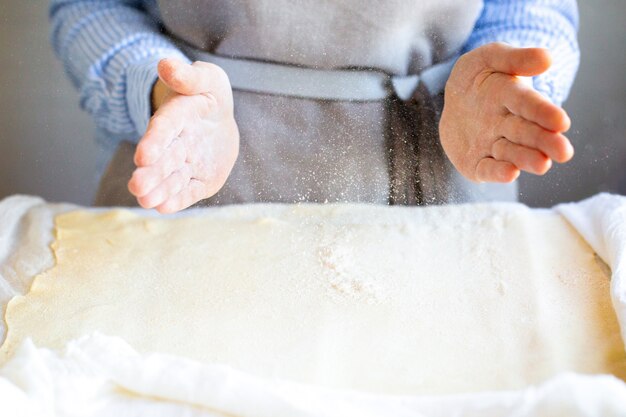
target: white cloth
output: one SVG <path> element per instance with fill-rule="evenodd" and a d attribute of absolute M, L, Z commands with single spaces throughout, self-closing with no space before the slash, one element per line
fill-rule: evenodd
<path fill-rule="evenodd" d="M 265 380 L 219 365 L 204 365 L 181 358 L 158 354 L 141 356 L 120 339 L 93 335 L 71 343 L 63 357 L 45 349 L 37 349 L 28 341 L 0 373 L 1 412 L 11 416 L 108 417 L 112 415 L 137 416 L 183 416 L 300 417 L 392 416 L 401 417 L 442 417 L 452 415 L 462 417 L 551 416 L 586 417 L 596 416 L 613 417 L 626 415 L 626 384 L 610 376 L 584 376 L 569 374 L 560 376 L 537 387 L 517 392 L 475 394 L 462 396 L 434 397 L 388 397 L 346 392 L 336 392 L 274 380 Z"/>
<path fill-rule="evenodd" d="M 38 274 L 54 265 L 54 260 L 49 246 L 53 239 L 53 219 L 56 214 L 77 207 L 67 204 L 49 204 L 40 198 L 28 196 L 13 196 L 0 201 L 0 310 L 3 318 L 8 301 L 15 296 L 24 294 L 28 291 L 34 277 Z M 5 326 L 4 321 L 0 319 L 0 340 L 4 340 L 5 334 Z"/>
<path fill-rule="evenodd" d="M 44 349 L 37 348 L 27 340 L 11 360 L 0 369 L 0 415 L 32 417 L 108 417 L 112 415 L 129 416 L 256 416 L 420 416 L 497 417 L 566 416 L 571 417 L 626 416 L 626 383 L 607 375 L 589 376 L 563 374 L 537 386 L 514 392 L 490 392 L 475 394 L 433 397 L 399 397 L 327 390 L 283 381 L 263 379 L 220 365 L 208 365 L 161 354 L 139 355 L 124 340 L 93 334 L 70 343 L 63 355 Z M 612 297 L 622 330 L 622 336 L 626 335 L 626 198 L 603 194 L 582 202 L 558 206 L 554 209 L 565 216 L 612 269 Z M 36 235 L 37 226 L 52 225 L 42 220 L 68 208 L 68 206 L 49 206 L 38 200 L 21 197 L 11 203 L 22 208 L 12 213 L 21 213 L 13 224 L 8 224 L 7 208 L 11 200 L 0 203 L 0 224 L 0 272 L 11 293 L 20 293 L 27 275 L 17 273 L 18 268 L 6 267 L 7 260 L 16 260 L 9 249 L 17 250 L 16 241 L 33 246 L 51 239 L 50 231 Z M 19 236 L 18 230 L 38 237 L 29 240 Z M 44 268 L 52 259 L 38 259 Z M 5 299 L 9 293 L 0 290 Z M 33 216 L 32 209 L 39 211 Z"/>
<path fill-rule="evenodd" d="M 611 292 L 612 301 L 618 317 L 624 342 L 626 343 L 626 197 L 607 194 L 604 193 L 578 203 L 561 204 L 554 208 L 566 218 L 583 237 L 600 257 L 610 266 L 612 271 Z"/>

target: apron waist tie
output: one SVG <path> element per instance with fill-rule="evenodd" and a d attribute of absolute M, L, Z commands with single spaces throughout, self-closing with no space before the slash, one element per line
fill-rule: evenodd
<path fill-rule="evenodd" d="M 443 91 L 446 82 L 458 57 L 453 58 L 427 68 L 418 75 L 393 76 L 378 70 L 347 69 L 337 70 L 318 69 L 245 59 L 220 56 L 181 45 L 183 49 L 191 59 L 212 63 L 219 66 L 228 74 L 231 85 L 235 90 L 312 99 L 339 101 L 378 101 L 389 97 L 394 92 L 402 100 L 410 99 L 421 82 L 429 92 L 433 97 Z"/>

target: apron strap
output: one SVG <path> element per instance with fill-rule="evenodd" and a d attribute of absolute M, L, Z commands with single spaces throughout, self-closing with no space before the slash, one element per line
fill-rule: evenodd
<path fill-rule="evenodd" d="M 253 60 L 220 56 L 192 48 L 187 45 L 180 46 L 191 59 L 212 63 L 222 68 L 228 75 L 233 89 L 252 92 L 312 99 L 336 101 L 379 101 L 388 97 L 394 92 L 401 100 L 407 100 L 412 97 L 421 81 L 432 96 L 437 95 L 442 91 L 458 56 L 425 69 L 419 75 L 393 76 L 377 70 L 334 70 L 318 69 Z"/>

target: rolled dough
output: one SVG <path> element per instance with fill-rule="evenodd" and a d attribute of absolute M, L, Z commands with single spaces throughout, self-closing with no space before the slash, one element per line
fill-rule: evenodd
<path fill-rule="evenodd" d="M 20 342 L 28 336 L 38 345 L 61 350 L 68 341 L 95 331 L 123 338 L 140 351 L 170 353 L 210 363 L 223 363 L 254 374 L 337 388 L 392 394 L 441 394 L 522 388 L 562 372 L 610 373 L 626 379 L 626 355 L 609 295 L 609 271 L 577 233 L 557 213 L 509 204 L 418 208 L 353 205 L 252 205 L 209 209 L 192 216 L 174 219 L 148 218 L 126 211 L 76 211 L 56 217 L 55 267 L 36 277 L 29 294 L 12 299 L 7 309 L 8 336 L 0 351 L 0 362 L 11 356 Z"/>

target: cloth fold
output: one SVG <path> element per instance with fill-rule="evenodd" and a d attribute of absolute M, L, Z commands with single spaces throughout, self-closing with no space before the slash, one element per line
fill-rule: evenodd
<path fill-rule="evenodd" d="M 614 377 L 605 375 L 591 376 L 562 374 L 538 386 L 516 391 L 433 397 L 413 397 L 387 396 L 353 392 L 332 391 L 285 381 L 264 379 L 218 364 L 203 364 L 182 358 L 161 354 L 139 355 L 123 340 L 96 333 L 71 342 L 63 355 L 36 346 L 28 339 L 13 357 L 0 371 L 0 396 L 3 414 L 24 417 L 109 417 L 112 410 L 122 411 L 125 416 L 145 415 L 149 410 L 152 417 L 179 415 L 194 417 L 209 416 L 268 417 L 337 417 L 354 416 L 377 417 L 442 417 L 452 415 L 463 417 L 517 417 L 550 416 L 588 417 L 601 415 L 605 417 L 626 415 L 626 384 Z"/>

